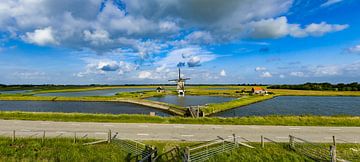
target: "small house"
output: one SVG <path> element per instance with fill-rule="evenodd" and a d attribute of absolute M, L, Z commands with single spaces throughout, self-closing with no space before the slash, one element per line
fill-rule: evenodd
<path fill-rule="evenodd" d="M 264 88 L 260 87 L 253 87 L 252 89 L 252 93 L 255 94 L 267 94 L 268 93 Z"/>
<path fill-rule="evenodd" d="M 156 88 L 156 92 L 159 93 L 164 93 L 165 91 L 166 90 L 162 87 L 160 86 Z"/>

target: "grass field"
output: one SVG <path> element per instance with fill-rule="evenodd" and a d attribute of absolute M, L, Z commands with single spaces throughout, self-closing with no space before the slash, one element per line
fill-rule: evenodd
<path fill-rule="evenodd" d="M 279 116 L 255 116 L 232 118 L 223 118 L 213 117 L 195 118 L 173 117 L 162 117 L 143 115 L 131 115 L 121 114 L 117 115 L 109 114 L 92 114 L 70 113 L 43 113 L 21 112 L 4 111 L 0 111 L 0 119 L 11 120 L 29 120 L 52 121 L 63 121 L 86 122 L 103 122 L 126 123 L 152 123 L 175 124 L 207 124 L 230 125 L 273 125 L 296 126 L 360 126 L 360 116 L 353 117 L 349 116 Z"/>
<path fill-rule="evenodd" d="M 201 109 L 206 116 L 209 115 L 219 112 L 227 110 L 238 107 L 247 105 L 262 101 L 270 99 L 271 99 L 276 96 L 274 95 L 269 95 L 261 96 L 256 95 L 252 96 L 244 96 L 238 99 L 233 100 L 225 103 L 222 103 L 210 104 Z"/>
<path fill-rule="evenodd" d="M 125 161 L 127 153 L 121 150 L 119 146 L 113 143 L 107 144 L 100 144 L 87 146 L 83 146 L 82 144 L 94 140 L 86 139 L 78 140 L 77 143 L 73 143 L 73 140 L 69 138 L 54 138 L 46 139 L 43 144 L 40 139 L 31 139 L 27 138 L 17 139 L 13 144 L 9 138 L 0 137 L 0 161 Z M 232 151 L 217 155 L 208 161 L 280 161 L 314 161 L 303 155 L 289 149 L 288 144 L 284 143 L 276 144 L 266 143 L 265 148 L 261 148 L 259 143 L 249 143 L 256 148 L 254 149 L 240 147 Z M 356 151 L 360 150 L 360 145 L 352 144 L 337 144 L 337 155 L 345 159 L 349 159 L 353 161 L 360 161 L 360 156 Z M 141 141 L 144 143 L 157 147 L 160 154 L 176 146 L 180 146 L 181 148 L 200 143 L 198 142 L 164 141 Z M 327 145 L 323 144 L 325 149 Z"/>

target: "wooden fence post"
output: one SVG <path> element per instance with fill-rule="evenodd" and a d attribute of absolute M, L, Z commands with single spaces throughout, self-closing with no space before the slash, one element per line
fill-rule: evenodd
<path fill-rule="evenodd" d="M 14 143 L 15 141 L 16 135 L 15 134 L 15 130 L 13 130 L 12 142 Z"/>
<path fill-rule="evenodd" d="M 76 135 L 76 132 L 74 132 L 74 136 L 73 143 L 76 143 L 76 137 L 77 139 Z"/>
<path fill-rule="evenodd" d="M 109 129 L 108 134 L 108 143 L 111 143 L 111 136 L 112 132 L 111 134 L 111 129 Z"/>
<path fill-rule="evenodd" d="M 337 158 L 336 157 L 336 146 L 335 145 L 331 145 L 330 148 L 331 162 L 336 162 Z"/>
<path fill-rule="evenodd" d="M 42 144 L 44 144 L 45 138 L 45 131 L 43 131 L 42 142 Z"/>
<path fill-rule="evenodd" d="M 294 142 L 294 137 L 290 135 L 289 134 L 289 139 L 290 147 L 291 149 L 295 149 L 295 142 L 294 144 L 295 140 Z"/>
<path fill-rule="evenodd" d="M 337 158 L 336 157 L 336 139 L 334 135 L 333 137 L 333 144 L 334 145 L 330 146 L 330 148 L 331 162 L 336 162 Z"/>
<path fill-rule="evenodd" d="M 186 147 L 185 150 L 185 161 L 187 162 L 191 162 L 190 154 L 190 150 L 189 147 Z"/>
<path fill-rule="evenodd" d="M 264 148 L 264 138 L 261 134 L 261 147 Z"/>
<path fill-rule="evenodd" d="M 235 145 L 236 143 L 236 136 L 234 132 L 233 137 L 233 141 Z"/>

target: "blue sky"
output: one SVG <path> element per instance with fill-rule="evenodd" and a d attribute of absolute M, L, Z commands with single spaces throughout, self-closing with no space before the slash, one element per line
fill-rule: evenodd
<path fill-rule="evenodd" d="M 355 82 L 360 80 L 360 2 L 356 0 L 232 0 L 225 1 L 209 0 L 83 0 L 76 1 L 68 0 L 62 1 L 52 0 L 3 0 L 0 4 L 0 84 L 119 84 L 168 83 L 167 80 L 177 78 L 177 67 L 181 67 L 185 76 L 191 78 L 190 83 L 259 83 L 268 84 L 316 82 Z"/>

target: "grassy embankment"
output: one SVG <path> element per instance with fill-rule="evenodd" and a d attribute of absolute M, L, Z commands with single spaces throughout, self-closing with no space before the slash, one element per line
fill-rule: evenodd
<path fill-rule="evenodd" d="M 262 101 L 270 99 L 271 99 L 276 96 L 275 95 L 271 95 L 259 96 L 256 95 L 252 96 L 244 96 L 238 99 L 233 100 L 225 103 L 222 103 L 210 104 L 201 109 L 206 116 L 209 115 L 219 112 L 227 110 L 238 107 L 247 105 Z"/>
<path fill-rule="evenodd" d="M 25 138 L 16 140 L 13 144 L 10 138 L 6 138 L 0 137 L 0 161 L 125 161 L 126 155 L 127 153 L 120 150 L 119 146 L 115 144 L 101 144 L 86 146 L 81 145 L 92 140 L 88 139 L 78 140 L 78 143 L 74 144 L 71 138 L 57 138 L 47 139 L 42 144 L 40 139 L 29 139 Z M 208 161 L 312 161 L 312 160 L 303 155 L 297 153 L 288 149 L 288 145 L 284 143 L 282 144 L 273 144 L 267 143 L 265 148 L 260 148 L 260 143 L 250 143 L 257 148 L 253 149 L 241 147 L 232 151 L 217 155 Z M 358 153 L 356 151 L 360 150 L 360 146 L 355 144 L 337 144 L 337 155 L 345 159 L 350 159 L 355 161 L 360 158 Z M 163 141 L 143 141 L 143 142 L 157 147 L 160 154 L 165 151 L 170 149 L 175 146 L 183 147 L 198 144 L 195 142 L 185 142 Z M 324 148 L 326 148 L 327 144 L 324 144 Z"/>
<path fill-rule="evenodd" d="M 282 96 L 360 96 L 360 91 L 323 91 L 305 90 L 296 90 L 278 89 L 269 89 L 269 90 L 277 95 Z"/>
<path fill-rule="evenodd" d="M 265 117 L 257 116 L 244 117 L 230 118 L 216 118 L 212 117 L 196 118 L 172 117 L 163 117 L 143 115 L 131 115 L 121 114 L 117 115 L 111 114 L 93 114 L 71 113 L 47 113 L 37 112 L 39 113 L 25 112 L 0 111 L 0 119 L 11 120 L 28 120 L 51 121 L 59 121 L 90 122 L 103 122 L 126 123 L 151 123 L 174 124 L 205 124 L 228 125 L 272 125 L 295 126 L 355 126 L 360 127 L 360 117 L 340 116 L 334 116 L 330 117 L 324 116 L 263 116 Z"/>

